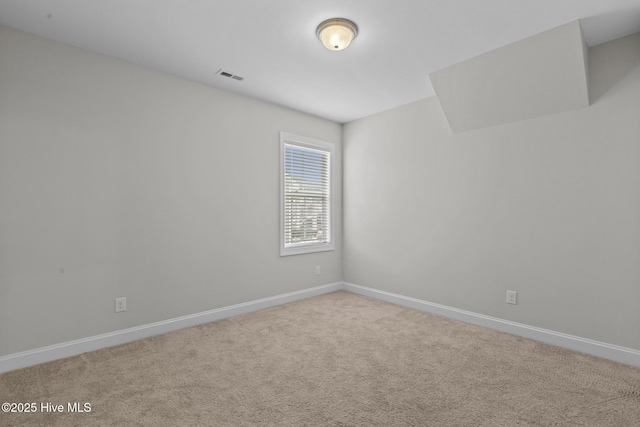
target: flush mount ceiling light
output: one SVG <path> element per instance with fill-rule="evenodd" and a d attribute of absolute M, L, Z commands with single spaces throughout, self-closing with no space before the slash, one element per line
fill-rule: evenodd
<path fill-rule="evenodd" d="M 326 48 L 330 50 L 337 51 L 345 49 L 356 36 L 358 32 L 358 28 L 355 23 L 349 20 L 341 18 L 333 18 L 324 21 L 317 27 L 316 34 Z"/>

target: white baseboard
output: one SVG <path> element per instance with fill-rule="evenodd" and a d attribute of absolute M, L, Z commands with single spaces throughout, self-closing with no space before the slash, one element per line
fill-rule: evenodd
<path fill-rule="evenodd" d="M 371 297 L 403 306 L 469 323 L 520 336 L 553 345 L 611 360 L 631 366 L 640 367 L 640 351 L 558 332 L 509 321 L 442 305 L 366 287 L 344 282 L 344 290 Z"/>
<path fill-rule="evenodd" d="M 122 344 L 182 329 L 260 310 L 311 297 L 340 290 L 344 290 L 426 312 L 516 335 L 633 366 L 640 367 L 640 351 L 509 321 L 371 288 L 344 282 L 339 282 L 321 286 L 230 306 L 95 336 L 76 340 L 0 357 L 0 373 L 5 372 Z"/>
<path fill-rule="evenodd" d="M 72 356 L 78 355 L 86 352 L 114 346 L 182 329 L 260 310 L 311 297 L 344 289 L 342 282 L 325 285 L 239 304 L 140 326 L 71 341 L 0 357 L 0 373 Z"/>

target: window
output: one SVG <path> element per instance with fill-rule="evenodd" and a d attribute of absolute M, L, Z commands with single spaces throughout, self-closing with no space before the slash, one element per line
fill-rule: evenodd
<path fill-rule="evenodd" d="M 332 218 L 332 193 L 331 184 L 332 172 L 333 144 L 281 132 L 281 234 L 280 255 L 283 256 L 314 252 L 334 250 L 334 244 Z"/>

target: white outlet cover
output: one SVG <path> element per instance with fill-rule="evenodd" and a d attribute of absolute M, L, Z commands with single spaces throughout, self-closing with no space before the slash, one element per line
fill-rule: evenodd
<path fill-rule="evenodd" d="M 126 311 L 126 297 L 121 297 L 123 298 L 116 298 L 115 301 L 115 311 L 118 312 Z"/>

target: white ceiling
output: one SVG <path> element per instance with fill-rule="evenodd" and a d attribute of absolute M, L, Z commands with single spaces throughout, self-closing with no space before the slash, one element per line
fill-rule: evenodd
<path fill-rule="evenodd" d="M 0 24 L 234 92 L 244 94 L 342 123 L 434 95 L 428 73 L 580 18 L 587 43 L 591 46 L 640 31 L 640 0 L 224 0 L 0 0 Z M 324 49 L 315 34 L 316 26 L 326 18 L 344 17 L 355 21 L 361 31 L 349 48 L 338 53 Z M 238 81 L 216 75 L 221 68 L 246 78 Z"/>

